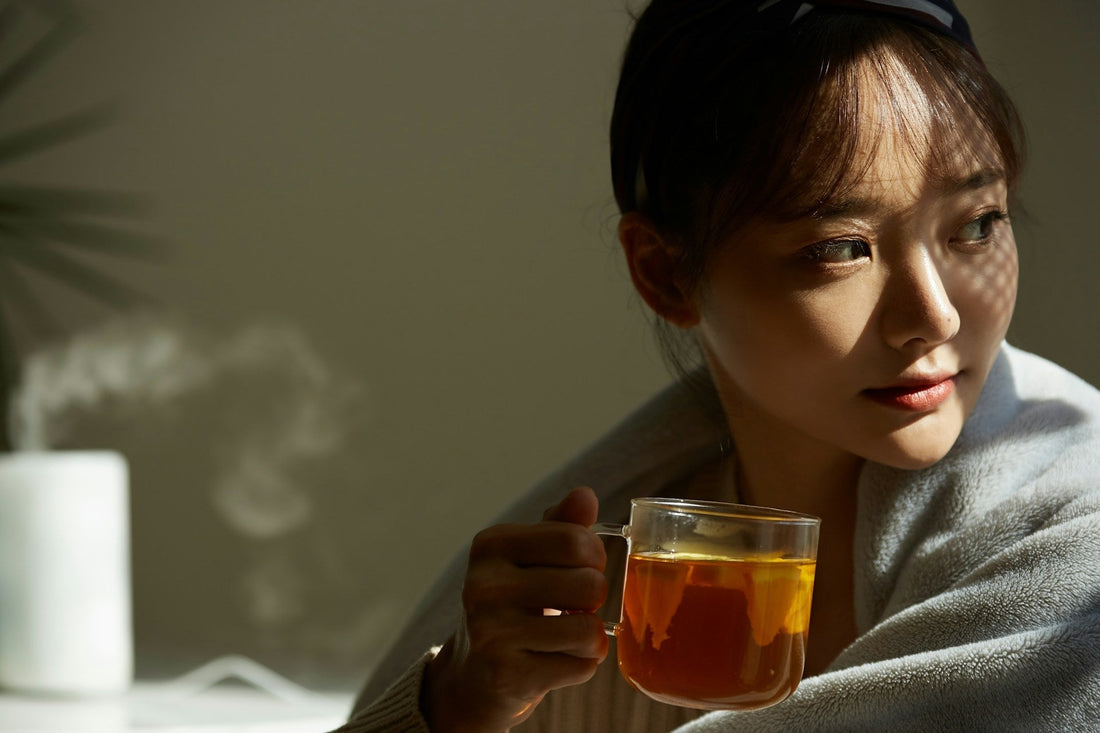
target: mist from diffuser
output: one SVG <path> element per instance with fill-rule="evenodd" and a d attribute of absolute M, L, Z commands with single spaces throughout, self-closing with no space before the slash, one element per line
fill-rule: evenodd
<path fill-rule="evenodd" d="M 321 490 L 331 491 L 340 480 L 358 488 L 363 477 L 347 466 L 346 437 L 363 415 L 360 384 L 329 368 L 298 328 L 278 323 L 249 324 L 235 329 L 206 326 L 164 314 L 146 314 L 114 320 L 32 355 L 26 362 L 22 384 L 13 401 L 12 425 L 19 449 L 32 453 L 84 447 L 95 441 L 120 449 L 131 459 L 133 476 L 135 600 L 146 641 L 200 654 L 245 652 L 251 638 L 280 638 L 287 649 L 310 647 L 311 653 L 328 654 L 343 633 L 342 645 L 354 647 L 355 629 L 387 611 L 367 603 L 348 606 L 357 617 L 312 621 L 318 603 L 332 605 L 329 588 L 349 587 L 357 571 L 327 544 L 324 532 L 313 524 Z M 168 578 L 182 568 L 217 579 L 205 595 L 188 595 Z M 209 528 L 219 524 L 241 540 L 211 544 Z M 214 546 L 226 553 L 216 569 L 208 567 Z M 193 523 L 204 506 L 209 519 Z M 177 608 L 170 616 L 160 613 L 165 606 Z M 194 508 L 180 515 L 181 501 Z M 216 588 L 232 588 L 230 597 Z"/>
<path fill-rule="evenodd" d="M 221 440 L 219 470 L 210 487 L 211 498 L 225 522 L 249 537 L 268 538 L 290 531 L 310 518 L 311 504 L 307 493 L 289 477 L 295 463 L 331 454 L 341 446 L 344 437 L 341 417 L 349 401 L 358 395 L 358 387 L 331 374 L 298 330 L 282 325 L 253 325 L 220 340 L 182 321 L 153 315 L 115 320 L 98 329 L 83 333 L 61 346 L 36 353 L 27 362 L 23 379 L 12 405 L 13 435 L 19 451 L 45 451 L 65 442 L 72 425 L 88 412 L 109 409 L 121 417 L 139 420 L 151 414 L 185 410 L 188 401 L 228 380 L 241 380 L 253 394 L 263 392 L 262 400 L 224 405 L 224 416 L 212 418 L 211 432 Z M 260 401 L 269 403 L 270 414 L 255 412 Z"/>

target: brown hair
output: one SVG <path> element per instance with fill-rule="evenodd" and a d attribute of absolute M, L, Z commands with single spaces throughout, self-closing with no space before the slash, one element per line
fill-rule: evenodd
<path fill-rule="evenodd" d="M 902 138 L 916 151 L 931 175 L 948 175 L 958 150 L 968 150 L 1003 171 L 1012 192 L 1024 160 L 1022 127 L 1014 105 L 977 56 L 956 41 L 918 25 L 894 18 L 819 8 L 791 26 L 769 27 L 757 21 L 756 3 L 743 0 L 654 0 L 638 19 L 625 54 L 611 124 L 611 167 L 615 196 L 622 213 L 641 212 L 680 252 L 680 275 L 691 286 L 699 285 L 711 250 L 748 221 L 760 216 L 787 218 L 806 214 L 836 198 L 863 173 L 854 169 L 860 135 L 862 78 L 873 73 L 891 105 L 899 105 L 889 70 L 902 63 L 929 102 L 930 130 L 902 129 Z M 893 116 L 903 126 L 905 115 Z"/>

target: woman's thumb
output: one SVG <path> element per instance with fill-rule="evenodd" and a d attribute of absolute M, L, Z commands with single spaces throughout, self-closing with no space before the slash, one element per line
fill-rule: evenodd
<path fill-rule="evenodd" d="M 596 523 L 598 517 L 599 501 L 594 491 L 588 487 L 579 487 L 574 489 L 558 504 L 546 510 L 543 516 L 543 521 L 555 521 L 575 523 L 587 527 Z"/>

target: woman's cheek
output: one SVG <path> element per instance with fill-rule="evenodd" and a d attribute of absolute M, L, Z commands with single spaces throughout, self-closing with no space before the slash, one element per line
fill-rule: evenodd
<path fill-rule="evenodd" d="M 790 332 L 792 340 L 804 349 L 812 348 L 822 356 L 838 358 L 851 354 L 866 336 L 876 309 L 877 297 L 863 288 L 852 288 L 846 291 L 836 290 L 826 293 L 807 295 L 800 300 L 798 313 L 793 315 L 790 320 L 795 326 Z"/>
<path fill-rule="evenodd" d="M 963 269 L 959 274 L 957 293 L 957 306 L 962 312 L 963 327 L 977 326 L 998 344 L 1004 338 L 1013 315 L 1018 288 L 1018 257 L 1014 244 L 1011 240 L 984 256 L 971 267 Z"/>

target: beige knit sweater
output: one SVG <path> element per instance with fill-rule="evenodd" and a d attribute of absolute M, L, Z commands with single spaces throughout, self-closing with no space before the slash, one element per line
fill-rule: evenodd
<path fill-rule="evenodd" d="M 587 732 L 666 733 L 699 716 L 704 712 L 661 704 L 633 690 L 619 674 L 613 658 L 609 657 L 587 684 L 551 691 L 526 721 L 512 729 L 516 733 L 582 733 Z M 339 733 L 430 733 L 420 713 L 417 703 L 424 664 L 431 658 L 430 652 L 408 670 L 382 697 L 356 715 L 344 726 L 339 729 Z"/>

